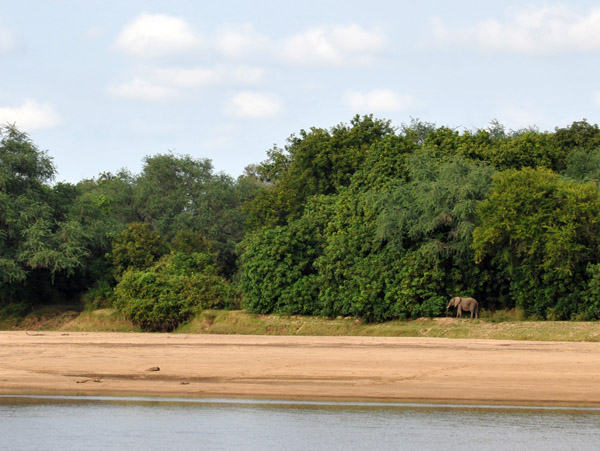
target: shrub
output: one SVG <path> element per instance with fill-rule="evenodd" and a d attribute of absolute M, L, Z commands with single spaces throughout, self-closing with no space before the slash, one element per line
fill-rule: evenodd
<path fill-rule="evenodd" d="M 114 293 L 113 288 L 109 282 L 105 280 L 100 280 L 96 285 L 88 290 L 83 296 L 83 300 L 85 308 L 90 310 L 102 308 L 112 308 L 114 301 Z"/>
<path fill-rule="evenodd" d="M 154 266 L 146 269 L 130 269 L 125 272 L 115 289 L 116 300 L 115 306 L 126 314 L 128 318 L 144 330 L 166 332 L 175 329 L 181 322 L 185 321 L 197 310 L 207 308 L 226 308 L 234 305 L 233 291 L 222 277 L 217 275 L 213 257 L 207 254 L 174 252 L 161 258 Z"/>
<path fill-rule="evenodd" d="M 148 268 L 154 264 L 160 256 L 166 252 L 166 246 L 159 234 L 153 230 L 150 225 L 143 223 L 132 223 L 113 240 L 112 253 L 112 261 L 114 269 L 114 277 L 118 281 L 127 270 Z"/>

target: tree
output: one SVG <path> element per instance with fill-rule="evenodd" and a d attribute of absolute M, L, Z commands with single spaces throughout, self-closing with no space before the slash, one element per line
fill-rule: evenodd
<path fill-rule="evenodd" d="M 292 221 L 287 225 L 261 229 L 248 235 L 241 245 L 240 285 L 244 294 L 244 306 L 251 311 L 261 313 L 318 314 L 319 310 L 317 304 L 318 288 L 317 271 L 314 264 L 321 253 L 323 245 L 323 232 L 328 220 L 334 196 L 318 196 L 312 198 L 302 217 Z"/>
<path fill-rule="evenodd" d="M 206 187 L 212 178 L 212 166 L 209 160 L 203 159 L 195 159 L 188 155 L 178 156 L 171 154 L 161 154 L 150 157 L 146 157 L 143 169 L 136 181 L 135 188 L 136 208 L 145 223 L 152 224 L 160 234 L 169 239 L 179 230 L 192 228 L 195 220 L 199 213 L 199 202 Z"/>
<path fill-rule="evenodd" d="M 113 231 L 121 231 L 126 224 L 143 221 L 140 215 L 136 210 L 135 199 L 135 177 L 128 171 L 123 169 L 114 174 L 107 172 L 101 173 L 97 178 L 82 180 L 77 185 L 79 196 L 73 201 L 72 214 L 84 217 L 93 216 L 94 220 L 101 220 L 106 223 L 106 227 L 101 227 L 107 230 L 104 239 L 109 238 L 110 233 L 109 228 Z"/>
<path fill-rule="evenodd" d="M 578 148 L 569 153 L 568 157 L 567 166 L 564 172 L 564 175 L 570 178 L 584 182 L 591 181 L 598 183 L 600 183 L 600 147 L 591 150 L 582 148 Z"/>
<path fill-rule="evenodd" d="M 569 177 L 582 181 L 589 181 L 600 182 L 600 128 L 596 125 L 591 125 L 585 121 L 575 122 L 570 126 L 565 128 L 557 128 L 555 131 L 555 139 L 558 147 L 567 151 L 567 162 L 564 174 Z"/>
<path fill-rule="evenodd" d="M 471 247 L 473 231 L 478 223 L 477 208 L 488 192 L 494 170 L 489 165 L 459 156 L 453 157 L 446 161 L 439 161 L 429 153 L 417 152 L 408 161 L 409 183 L 398 183 L 396 187 L 383 195 L 384 207 L 379 218 L 379 233 L 401 254 L 407 279 L 399 283 L 404 287 L 399 298 L 429 306 L 435 297 L 437 307 L 431 313 L 439 314 L 446 298 L 462 292 L 483 298 L 491 305 L 490 291 L 496 291 L 484 286 L 485 274 L 482 267 L 474 266 L 474 255 Z M 414 280 L 422 280 L 415 287 Z M 414 290 L 407 290 L 407 286 L 414 286 Z M 426 283 L 423 279 L 427 274 L 429 278 Z M 423 293 L 429 293 L 427 297 L 423 297 Z"/>
<path fill-rule="evenodd" d="M 326 231 L 326 244 L 322 256 L 318 260 L 320 294 L 319 298 L 324 312 L 329 315 L 353 315 L 369 320 L 380 321 L 401 317 L 437 316 L 443 312 L 448 296 L 466 292 L 476 295 L 483 290 L 481 270 L 475 266 L 470 245 L 473 230 L 477 221 L 476 206 L 486 195 L 493 170 L 489 166 L 456 156 L 446 161 L 438 159 L 430 152 L 418 152 L 405 158 L 404 170 L 407 178 L 383 183 L 381 190 L 353 191 L 354 186 L 339 196 L 335 213 Z"/>
<path fill-rule="evenodd" d="M 565 169 L 567 153 L 564 148 L 557 146 L 555 138 L 552 134 L 535 131 L 525 131 L 515 135 L 511 136 L 506 139 L 498 140 L 487 151 L 485 158 L 499 170 L 543 167 L 557 171 L 561 171 Z"/>
<path fill-rule="evenodd" d="M 555 128 L 554 137 L 557 147 L 564 150 L 566 152 L 570 152 L 576 149 L 594 150 L 600 148 L 600 128 L 595 123 L 594 125 L 590 124 L 585 120 L 573 122 L 570 126 L 563 128 Z"/>
<path fill-rule="evenodd" d="M 347 190 L 337 197 L 331 219 L 325 230 L 325 244 L 322 254 L 315 263 L 318 270 L 319 306 L 321 314 L 331 317 L 340 316 L 352 316 L 371 321 L 381 321 L 399 317 L 395 306 L 395 299 L 386 295 L 389 291 L 389 284 L 394 284 L 399 264 L 399 255 L 395 253 L 377 233 L 377 219 L 382 207 L 376 193 Z"/>
<path fill-rule="evenodd" d="M 370 116 L 355 116 L 349 125 L 341 124 L 329 130 L 313 127 L 309 131 L 301 130 L 298 136 L 292 135 L 284 149 L 275 148 L 270 151 L 268 160 L 259 165 L 258 172 L 268 184 L 262 191 L 258 192 L 253 204 L 246 207 L 250 215 L 250 222 L 254 227 L 284 225 L 290 220 L 299 218 L 308 199 L 313 196 L 334 194 L 350 184 L 353 175 L 361 166 L 368 154 L 372 145 L 395 132 L 388 121 L 374 119 Z"/>
<path fill-rule="evenodd" d="M 82 238 L 88 251 L 82 265 L 70 279 L 77 282 L 80 291 L 85 292 L 85 302 L 91 305 L 100 306 L 110 306 L 110 300 L 112 296 L 112 288 L 115 282 L 110 254 L 114 239 L 127 228 L 127 224 L 131 224 L 139 220 L 133 204 L 133 177 L 127 170 L 122 170 L 115 174 L 103 173 L 96 179 L 83 180 L 76 185 L 76 195 L 70 203 L 66 216 L 70 221 L 80 224 L 85 232 Z"/>
<path fill-rule="evenodd" d="M 168 250 L 166 244 L 160 235 L 152 229 L 151 225 L 144 223 L 132 223 L 116 237 L 113 242 L 112 253 L 112 261 L 115 279 L 119 281 L 127 270 L 139 270 L 147 268 L 153 265 Z"/>
<path fill-rule="evenodd" d="M 596 278 L 596 272 L 587 265 L 600 262 L 600 190 L 595 183 L 584 183 L 563 179 L 549 168 L 525 168 L 521 170 L 508 170 L 494 176 L 492 192 L 482 203 L 477 211 L 481 221 L 472 234 L 476 260 L 489 258 L 509 281 L 511 296 L 527 313 L 543 318 L 558 319 L 568 319 L 587 312 L 584 293 L 591 277 Z"/>
<path fill-rule="evenodd" d="M 214 243 L 214 248 L 217 252 L 221 273 L 230 277 L 235 270 L 235 246 L 242 240 L 245 222 L 242 205 L 248 195 L 242 192 L 232 178 L 225 175 L 212 173 L 212 164 L 207 159 L 195 159 L 187 155 L 179 156 L 168 154 L 146 158 L 143 170 L 135 183 L 136 210 L 144 222 L 153 225 L 159 234 L 167 240 L 172 239 L 179 231 L 188 230 L 201 233 L 204 237 Z"/>
<path fill-rule="evenodd" d="M 62 274 L 68 274 L 81 265 L 88 252 L 84 242 L 85 231 L 79 223 L 69 220 L 66 216 L 70 203 L 76 194 L 74 188 L 66 184 L 59 184 L 53 189 L 48 185 L 56 173 L 52 161 L 45 152 L 39 150 L 25 133 L 10 125 L 0 127 L 0 293 L 3 304 L 13 303 L 23 305 L 30 303 L 37 296 L 48 299 L 54 298 L 42 290 L 51 290 L 52 282 Z"/>

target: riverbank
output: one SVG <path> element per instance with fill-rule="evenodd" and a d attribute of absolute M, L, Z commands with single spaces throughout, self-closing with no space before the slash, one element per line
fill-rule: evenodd
<path fill-rule="evenodd" d="M 382 323 L 367 323 L 351 317 L 334 319 L 295 315 L 265 315 L 250 313 L 245 311 L 205 310 L 178 327 L 175 333 L 193 334 L 244 335 L 327 336 L 405 337 L 453 338 L 476 339 L 587 342 L 600 342 L 600 322 L 550 321 L 538 321 L 524 320 L 523 312 L 513 311 L 482 312 L 481 320 L 459 319 L 448 317 L 390 321 Z M 141 332 L 140 328 L 135 325 L 121 313 L 112 309 L 78 311 L 58 306 L 49 306 L 37 310 L 24 317 L 3 318 L 0 322 L 0 330 L 83 332 Z"/>
<path fill-rule="evenodd" d="M 480 404 L 600 406 L 600 343 L 581 343 L 423 338 L 212 335 L 67 332 L 16 332 L 0 332 L 0 394 L 110 395 L 345 400 Z"/>

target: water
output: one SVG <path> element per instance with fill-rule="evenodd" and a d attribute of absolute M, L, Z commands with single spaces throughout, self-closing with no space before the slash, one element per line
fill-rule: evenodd
<path fill-rule="evenodd" d="M 396 450 L 585 450 L 600 449 L 600 409 L 545 409 L 490 407 L 428 406 L 404 404 L 283 402 L 210 400 L 169 400 L 148 398 L 0 397 L 0 450 L 190 450 L 197 449 L 220 450 Z"/>

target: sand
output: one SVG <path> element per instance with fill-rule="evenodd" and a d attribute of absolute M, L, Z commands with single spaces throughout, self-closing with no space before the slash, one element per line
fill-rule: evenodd
<path fill-rule="evenodd" d="M 0 395 L 127 395 L 211 398 L 253 398 L 478 404 L 600 406 L 600 343 L 574 343 L 412 338 L 318 337 L 105 333 L 67 333 L 55 332 L 29 333 L 20 332 L 0 332 Z"/>

